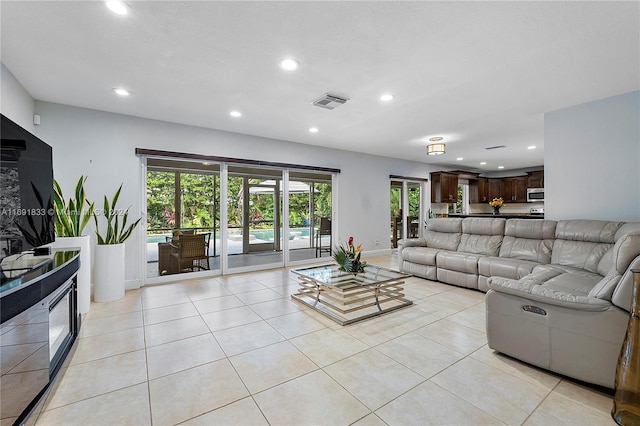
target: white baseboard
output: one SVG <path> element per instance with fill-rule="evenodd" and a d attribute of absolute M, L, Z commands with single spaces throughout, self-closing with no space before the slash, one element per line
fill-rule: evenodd
<path fill-rule="evenodd" d="M 125 283 L 125 290 L 129 290 L 138 289 L 141 287 L 139 279 L 136 279 L 132 280 L 126 280 Z"/>
<path fill-rule="evenodd" d="M 373 250 L 363 251 L 363 256 L 378 256 L 389 255 L 394 253 L 394 249 L 388 248 L 390 249 L 385 249 Z"/>

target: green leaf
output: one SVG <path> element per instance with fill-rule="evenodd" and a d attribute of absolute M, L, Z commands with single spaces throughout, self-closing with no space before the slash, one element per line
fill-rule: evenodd
<path fill-rule="evenodd" d="M 116 244 L 123 243 L 131 234 L 134 228 L 138 225 L 141 220 L 141 217 L 128 227 L 126 226 L 128 221 L 129 209 L 126 210 L 122 219 L 120 219 L 117 207 L 117 203 L 123 186 L 122 183 L 112 198 L 111 206 L 107 197 L 104 197 L 104 208 L 105 212 L 104 216 L 106 224 L 106 233 L 103 239 L 99 229 L 97 217 L 94 215 L 96 223 L 96 234 L 100 245 L 101 244 Z M 94 207 L 91 205 L 90 210 Z"/>

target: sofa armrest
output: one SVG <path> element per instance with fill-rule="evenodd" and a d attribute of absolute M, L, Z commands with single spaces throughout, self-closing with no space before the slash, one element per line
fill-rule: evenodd
<path fill-rule="evenodd" d="M 566 292 L 544 286 L 537 283 L 503 278 L 499 277 L 491 277 L 488 281 L 488 285 L 491 290 L 516 296 L 542 303 L 573 309 L 585 311 L 604 311 L 611 308 L 612 304 L 608 301 L 596 298 L 576 295 Z"/>
<path fill-rule="evenodd" d="M 408 247 L 417 246 L 422 246 L 426 247 L 427 245 L 427 241 L 422 238 L 412 238 L 410 239 L 402 239 L 398 240 L 398 246 Z"/>
<path fill-rule="evenodd" d="M 414 238 L 410 239 L 402 239 L 398 240 L 397 244 L 398 248 L 398 257 L 401 258 L 402 251 L 404 248 L 411 247 L 426 247 L 427 243 L 425 239 L 421 238 Z"/>

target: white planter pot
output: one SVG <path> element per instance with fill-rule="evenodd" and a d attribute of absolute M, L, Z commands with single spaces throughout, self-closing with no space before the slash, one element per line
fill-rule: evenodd
<path fill-rule="evenodd" d="M 91 281 L 92 261 L 90 235 L 76 237 L 56 237 L 55 241 L 49 245 L 55 249 L 75 249 L 80 248 L 80 266 L 77 277 L 78 310 L 80 314 L 85 314 L 90 311 L 91 297 Z"/>
<path fill-rule="evenodd" d="M 94 278 L 94 302 L 110 302 L 124 297 L 125 293 L 125 246 L 123 242 L 122 244 L 100 245 L 95 245 Z"/>

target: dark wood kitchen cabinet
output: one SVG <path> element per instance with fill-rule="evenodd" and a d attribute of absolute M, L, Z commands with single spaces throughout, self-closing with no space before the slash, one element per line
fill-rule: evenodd
<path fill-rule="evenodd" d="M 544 171 L 536 171 L 532 172 L 528 172 L 527 183 L 527 188 L 544 188 Z"/>
<path fill-rule="evenodd" d="M 442 172 L 431 173 L 431 203 L 454 203 L 457 201 L 458 183 L 458 175 L 454 173 Z"/>
<path fill-rule="evenodd" d="M 526 192 L 528 177 L 523 176 L 521 177 L 503 178 L 501 188 L 502 186 L 502 196 L 505 202 L 523 203 L 527 202 L 526 196 Z"/>
<path fill-rule="evenodd" d="M 469 186 L 469 204 L 478 204 L 487 203 L 490 201 L 489 196 L 488 178 L 479 178 L 470 181 Z"/>
<path fill-rule="evenodd" d="M 490 201 L 495 198 L 504 197 L 502 193 L 502 179 L 497 179 L 493 178 L 495 179 L 487 179 L 488 181 L 488 195 L 489 201 Z"/>

